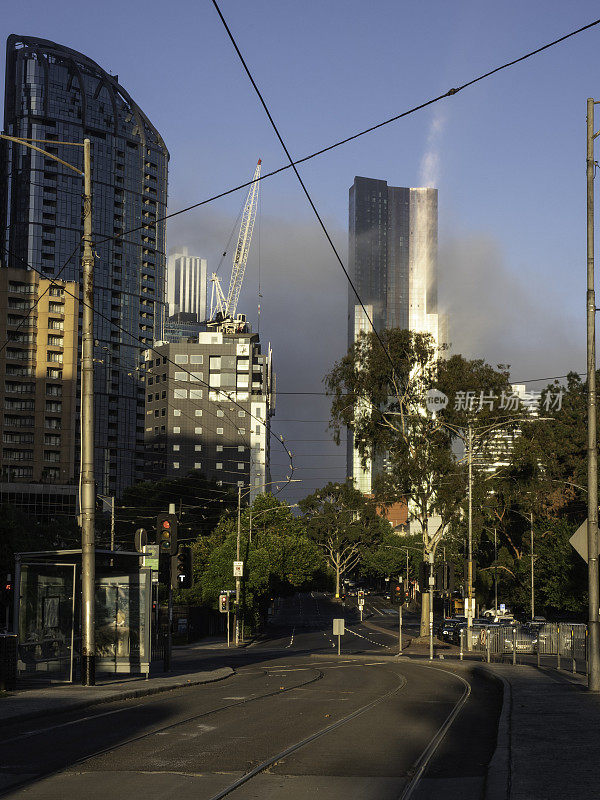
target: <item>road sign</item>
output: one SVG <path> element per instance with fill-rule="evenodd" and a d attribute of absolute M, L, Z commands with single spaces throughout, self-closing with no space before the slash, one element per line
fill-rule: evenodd
<path fill-rule="evenodd" d="M 243 561 L 234 561 L 233 564 L 233 576 L 236 577 L 242 577 L 243 575 Z"/>
<path fill-rule="evenodd" d="M 358 600 L 358 605 L 359 607 L 363 607 L 365 603 L 364 598 L 359 597 Z"/>
<path fill-rule="evenodd" d="M 153 570 L 154 571 L 158 571 L 159 567 L 159 545 L 149 545 L 145 544 L 143 548 L 142 566 Z"/>
<path fill-rule="evenodd" d="M 503 603 L 501 603 L 499 607 L 500 612 L 503 613 L 506 611 L 506 605 Z"/>
<path fill-rule="evenodd" d="M 344 635 L 344 618 L 340 619 L 333 619 L 333 636 L 339 636 Z"/>
<path fill-rule="evenodd" d="M 588 521 L 586 519 L 580 526 L 570 539 L 569 541 L 571 545 L 584 560 L 588 564 L 588 551 L 587 528 Z"/>

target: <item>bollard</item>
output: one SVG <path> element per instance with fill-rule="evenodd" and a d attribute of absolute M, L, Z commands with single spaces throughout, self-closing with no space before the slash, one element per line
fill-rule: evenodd
<path fill-rule="evenodd" d="M 461 661 L 463 660 L 464 640 L 464 629 L 461 629 L 459 638 L 460 640 L 460 647 L 459 660 Z"/>
<path fill-rule="evenodd" d="M 513 666 L 516 665 L 516 635 L 517 631 L 516 630 L 516 626 L 513 626 Z"/>
<path fill-rule="evenodd" d="M 560 652 L 561 648 L 560 629 L 560 624 L 557 624 L 557 669 L 560 670 L 561 668 L 561 656 Z"/>
<path fill-rule="evenodd" d="M 575 645 L 574 636 L 574 626 L 571 626 L 571 644 L 572 666 L 572 673 L 575 674 L 576 672 Z"/>
<path fill-rule="evenodd" d="M 487 663 L 489 664 L 491 660 L 490 632 L 489 629 L 490 628 L 486 629 L 486 647 Z"/>
<path fill-rule="evenodd" d="M 538 632 L 538 637 L 536 645 L 537 651 L 537 667 L 539 668 L 541 665 L 540 643 L 540 635 Z"/>

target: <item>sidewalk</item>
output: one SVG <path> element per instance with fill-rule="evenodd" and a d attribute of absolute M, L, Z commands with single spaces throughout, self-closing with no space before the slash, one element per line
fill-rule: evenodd
<path fill-rule="evenodd" d="M 565 800 L 600 797 L 600 696 L 587 693 L 585 678 L 553 670 L 539 670 L 534 666 L 491 665 L 481 666 L 504 682 L 504 703 L 499 725 L 497 748 L 489 766 L 486 789 L 486 800 L 548 800 L 556 798 Z"/>
<path fill-rule="evenodd" d="M 156 672 L 149 678 L 125 675 L 117 677 L 98 674 L 95 687 L 84 687 L 78 684 L 54 684 L 35 687 L 34 682 L 29 681 L 24 688 L 0 697 L 0 725 L 44 716 L 87 708 L 98 704 L 147 696 L 178 688 L 203 684 L 221 680 L 234 674 L 232 667 L 219 667 L 210 669 L 205 666 L 196 670 L 190 669 L 190 661 L 201 661 L 199 656 L 209 650 L 213 658 L 220 650 L 227 652 L 220 641 L 210 639 L 205 645 L 201 642 L 186 646 L 174 647 L 173 652 L 173 668 L 171 673 Z M 186 669 L 178 668 L 179 661 Z"/>

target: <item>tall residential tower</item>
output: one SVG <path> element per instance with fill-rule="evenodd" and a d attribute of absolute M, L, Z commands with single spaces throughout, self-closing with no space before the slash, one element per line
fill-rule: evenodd
<path fill-rule="evenodd" d="M 99 492 L 114 495 L 143 477 L 144 415 L 144 389 L 138 377 L 142 353 L 156 339 L 162 339 L 165 306 L 166 254 L 165 250 L 168 152 L 158 131 L 115 77 L 82 53 L 44 39 L 10 35 L 7 44 L 4 132 L 9 135 L 44 140 L 40 147 L 81 168 L 83 148 L 63 145 L 91 139 L 94 270 L 95 342 L 95 474 Z M 40 153 L 4 140 L 0 150 L 0 261 L 11 270 L 40 270 L 46 277 L 81 282 L 82 180 L 75 173 Z M 78 441 L 73 451 L 77 460 Z"/>
<path fill-rule="evenodd" d="M 437 189 L 392 187 L 386 181 L 356 176 L 349 193 L 349 270 L 355 286 L 377 331 L 395 327 L 431 334 L 436 343 L 440 343 L 439 318 L 437 304 Z M 381 467 L 370 462 L 363 470 L 350 434 L 348 438 L 347 473 L 361 490 L 370 493 L 373 472 Z M 372 327 L 350 288 L 348 307 L 348 345 L 352 344 L 362 329 L 367 332 Z"/>

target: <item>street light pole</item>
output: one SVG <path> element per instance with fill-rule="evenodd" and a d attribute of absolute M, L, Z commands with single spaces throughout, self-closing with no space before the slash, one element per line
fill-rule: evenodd
<path fill-rule="evenodd" d="M 497 530 L 495 526 L 494 529 L 494 591 L 495 603 L 494 608 L 496 616 L 498 612 L 498 595 L 497 572 Z"/>
<path fill-rule="evenodd" d="M 600 628 L 599 611 L 600 599 L 598 565 L 598 482 L 596 384 L 595 326 L 594 239 L 594 140 L 598 134 L 594 134 L 594 98 L 588 98 L 587 103 L 587 295 L 586 303 L 587 311 L 587 406 L 588 426 L 587 449 L 588 484 L 588 524 L 587 528 L 588 552 L 588 690 L 596 692 L 600 691 Z"/>
<path fill-rule="evenodd" d="M 473 431 L 470 423 L 468 429 L 468 597 L 467 620 L 467 646 L 470 651 L 472 647 L 472 635 L 473 613 L 472 609 L 473 587 L 473 551 L 472 528 L 472 463 L 473 441 Z"/>
<path fill-rule="evenodd" d="M 236 596 L 234 622 L 235 638 L 235 646 L 239 647 L 239 615 L 241 580 L 239 574 L 236 578 Z M 238 505 L 237 528 L 236 559 L 239 563 L 240 557 L 241 524 L 241 503 L 242 491 L 241 487 L 238 487 Z"/>
<path fill-rule="evenodd" d="M 531 619 L 534 620 L 535 610 L 534 578 L 534 540 L 533 517 L 533 512 L 530 512 L 530 542 L 531 564 L 531 575 L 530 579 L 531 585 Z"/>

